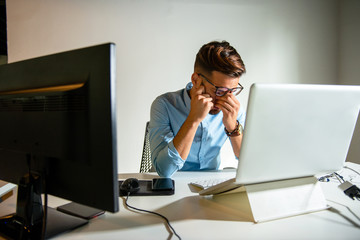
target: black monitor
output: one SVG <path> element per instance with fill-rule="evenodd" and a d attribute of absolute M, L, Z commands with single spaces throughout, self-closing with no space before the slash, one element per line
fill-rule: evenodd
<path fill-rule="evenodd" d="M 10 227 L 17 235 L 22 228 L 29 229 L 33 228 L 34 237 L 30 234 L 30 238 L 37 238 L 36 232 L 43 231 L 45 223 L 42 199 L 45 193 L 106 211 L 115 212 L 119 210 L 119 194 L 117 172 L 116 115 L 115 96 L 115 44 L 109 43 L 100 45 L 69 51 L 17 62 L 0 66 L 0 179 L 9 182 L 18 184 L 18 193 L 16 214 L 12 218 L 6 217 L 0 221 L 0 234 L 7 235 L 6 231 Z M 9 226 L 9 219 L 13 219 L 17 222 L 22 226 Z"/>

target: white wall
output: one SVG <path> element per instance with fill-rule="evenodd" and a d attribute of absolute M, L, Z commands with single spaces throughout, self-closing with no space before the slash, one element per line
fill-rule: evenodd
<path fill-rule="evenodd" d="M 339 41 L 339 84 L 349 84 L 360 85 L 360 69 L 359 67 L 360 59 L 360 1 L 359 0 L 347 0 L 341 1 L 340 10 L 340 16 Z"/>
<path fill-rule="evenodd" d="M 340 10 L 340 23 L 339 54 L 339 84 L 360 85 L 360 66 L 359 68 L 360 59 L 360 0 L 347 0 L 345 1 L 341 1 Z M 350 148 L 347 160 L 353 162 L 360 164 L 360 117 L 359 117 Z"/>
<path fill-rule="evenodd" d="M 183 88 L 190 79 L 195 55 L 201 45 L 213 40 L 227 40 L 240 52 L 247 67 L 247 74 L 240 80 L 246 88 L 239 98 L 246 107 L 249 86 L 254 82 L 328 83 L 335 84 L 339 75 L 338 61 L 339 37 L 339 1 L 335 0 L 219 0 L 43 0 L 7 0 L 8 34 L 8 46 L 9 62 L 15 61 L 106 42 L 113 42 L 117 44 L 118 117 L 119 161 L 119 172 L 138 172 L 140 163 L 145 123 L 149 118 L 150 106 L 154 98 L 162 93 Z"/>

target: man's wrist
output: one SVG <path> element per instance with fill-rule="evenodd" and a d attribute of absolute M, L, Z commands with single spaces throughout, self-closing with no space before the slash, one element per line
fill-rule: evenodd
<path fill-rule="evenodd" d="M 227 130 L 226 127 L 224 129 L 226 133 L 226 135 L 230 137 L 239 136 L 243 134 L 243 128 L 241 124 L 240 124 L 238 120 L 236 122 L 236 126 L 234 130 L 230 131 Z"/>
<path fill-rule="evenodd" d="M 190 117 L 188 117 L 183 124 L 184 125 L 188 126 L 188 127 L 197 129 L 201 122 L 201 120 L 192 118 Z"/>

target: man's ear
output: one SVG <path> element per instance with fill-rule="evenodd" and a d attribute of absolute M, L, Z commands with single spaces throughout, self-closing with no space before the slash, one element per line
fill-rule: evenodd
<path fill-rule="evenodd" d="M 197 73 L 193 73 L 191 77 L 191 82 L 192 80 L 193 85 L 195 88 L 199 88 L 201 84 L 201 80 L 199 75 Z"/>

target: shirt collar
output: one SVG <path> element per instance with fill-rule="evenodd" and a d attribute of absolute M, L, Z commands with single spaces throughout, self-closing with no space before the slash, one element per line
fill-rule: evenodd
<path fill-rule="evenodd" d="M 191 103 L 190 94 L 189 96 L 190 92 L 189 91 L 191 90 L 193 86 L 192 82 L 189 82 L 186 86 L 184 90 L 183 95 L 185 103 L 186 108 L 190 111 Z"/>

